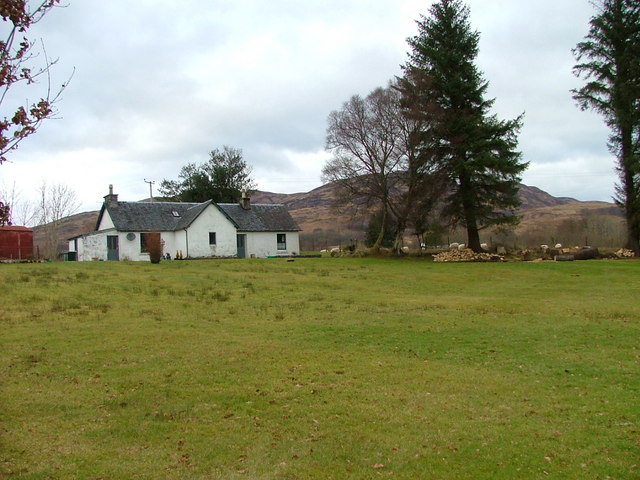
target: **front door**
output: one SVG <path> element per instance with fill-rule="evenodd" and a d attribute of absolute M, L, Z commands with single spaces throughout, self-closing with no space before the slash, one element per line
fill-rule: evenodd
<path fill-rule="evenodd" d="M 119 247 L 118 236 L 107 236 L 107 260 L 114 261 L 119 261 Z"/>
<path fill-rule="evenodd" d="M 246 258 L 246 235 L 244 234 L 238 234 L 237 237 L 237 254 L 238 258 Z"/>

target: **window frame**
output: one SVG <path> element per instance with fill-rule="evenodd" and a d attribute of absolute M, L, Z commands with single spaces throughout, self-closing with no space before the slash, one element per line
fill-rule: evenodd
<path fill-rule="evenodd" d="M 149 250 L 147 245 L 147 241 L 148 235 L 152 235 L 152 232 L 142 232 L 139 234 L 140 242 L 140 253 L 143 254 L 148 254 Z"/>
<path fill-rule="evenodd" d="M 287 250 L 287 246 L 286 235 L 285 233 L 277 233 L 276 236 L 277 251 L 283 251 Z"/>
<path fill-rule="evenodd" d="M 148 238 L 152 236 L 157 236 L 159 243 L 160 241 L 161 248 L 164 248 L 164 242 L 162 238 L 162 235 L 160 231 L 150 231 L 146 232 L 139 232 L 140 246 L 140 254 L 151 254 L 147 245 Z"/>
<path fill-rule="evenodd" d="M 216 232 L 209 232 L 209 246 L 217 246 L 217 237 Z"/>

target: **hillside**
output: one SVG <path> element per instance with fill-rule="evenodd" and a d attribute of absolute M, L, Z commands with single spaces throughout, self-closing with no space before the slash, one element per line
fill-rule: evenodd
<path fill-rule="evenodd" d="M 58 251 L 68 251 L 68 240 L 73 237 L 94 230 L 99 212 L 97 211 L 90 211 L 77 214 L 67 217 L 61 220 L 58 229 Z M 47 243 L 46 238 L 47 226 L 38 226 L 33 228 L 34 238 L 34 250 L 35 254 L 45 255 L 45 252 Z"/>
<path fill-rule="evenodd" d="M 534 186 L 521 185 L 520 196 L 522 205 L 520 210 L 522 221 L 516 229 L 507 233 L 487 233 L 491 240 L 524 245 L 533 245 L 561 241 L 568 244 L 583 243 L 587 240 L 599 245 L 618 246 L 622 243 L 623 219 L 620 211 L 613 203 L 601 202 L 582 202 L 568 197 L 555 197 Z M 317 249 L 332 245 L 343 244 L 353 239 L 363 239 L 368 219 L 364 216 L 353 218 L 348 214 L 337 212 L 333 206 L 334 185 L 327 184 L 307 192 L 288 194 L 258 191 L 252 194 L 252 203 L 280 203 L 286 205 L 292 215 L 302 229 L 301 238 L 303 249 Z M 66 250 L 67 239 L 94 230 L 98 211 L 80 213 L 64 219 L 60 231 L 60 244 Z M 34 232 L 35 245 L 43 244 L 43 227 L 35 227 Z M 464 241 L 463 234 L 459 232 L 451 232 L 449 240 Z"/>
<path fill-rule="evenodd" d="M 534 186 L 528 186 L 521 183 L 520 188 L 519 195 L 521 203 L 521 211 L 525 211 L 542 207 L 550 207 L 575 203 L 582 203 L 575 199 L 567 197 L 555 197 Z"/>
<path fill-rule="evenodd" d="M 254 192 L 252 200 L 257 203 L 284 203 L 302 228 L 301 239 L 305 248 L 313 249 L 333 245 L 343 244 L 353 239 L 363 239 L 368 220 L 365 215 L 352 218 L 349 214 L 337 212 L 333 205 L 334 185 L 327 184 L 306 193 L 282 194 L 267 192 Z M 509 234 L 492 234 L 490 238 L 503 242 L 525 241 L 529 244 L 549 243 L 552 237 L 562 238 L 562 232 L 556 232 L 557 227 L 561 228 L 567 221 L 597 212 L 615 218 L 619 218 L 619 211 L 615 205 L 604 202 L 581 202 L 575 199 L 566 197 L 555 197 L 534 186 L 521 185 L 520 192 L 522 223 L 517 229 Z M 463 232 L 451 232 L 449 240 L 464 241 Z"/>

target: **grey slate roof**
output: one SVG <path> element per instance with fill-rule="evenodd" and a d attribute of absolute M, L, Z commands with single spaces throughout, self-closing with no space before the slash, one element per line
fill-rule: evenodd
<path fill-rule="evenodd" d="M 300 231 L 299 227 L 292 218 L 284 205 L 251 205 L 251 210 L 244 210 L 237 204 L 217 204 L 211 201 L 200 203 L 164 202 L 120 202 L 104 203 L 96 225 L 99 225 L 106 209 L 109 214 L 117 231 L 174 231 L 187 228 L 210 205 L 214 205 L 232 222 L 239 231 L 255 232 L 268 231 Z"/>
<path fill-rule="evenodd" d="M 156 202 L 118 202 L 106 204 L 102 209 L 98 221 L 99 225 L 106 208 L 115 226 L 118 231 L 174 231 L 188 227 L 207 206 L 213 202 L 200 203 Z M 178 216 L 174 216 L 173 212 L 177 212 Z"/>
<path fill-rule="evenodd" d="M 267 231 L 271 232 L 278 231 L 299 231 L 300 228 L 291 216 L 285 206 L 281 204 L 252 204 L 250 210 L 245 210 L 238 204 L 230 204 L 222 203 L 217 205 L 232 221 L 235 224 L 238 231 L 253 232 L 258 232 Z"/>

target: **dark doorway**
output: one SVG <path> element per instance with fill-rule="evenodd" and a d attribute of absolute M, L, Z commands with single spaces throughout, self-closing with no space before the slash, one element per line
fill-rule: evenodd
<path fill-rule="evenodd" d="M 118 236 L 107 236 L 107 260 L 112 261 L 119 261 L 119 242 Z"/>
<path fill-rule="evenodd" d="M 238 234 L 237 237 L 237 254 L 238 258 L 246 258 L 246 235 L 244 234 Z"/>

